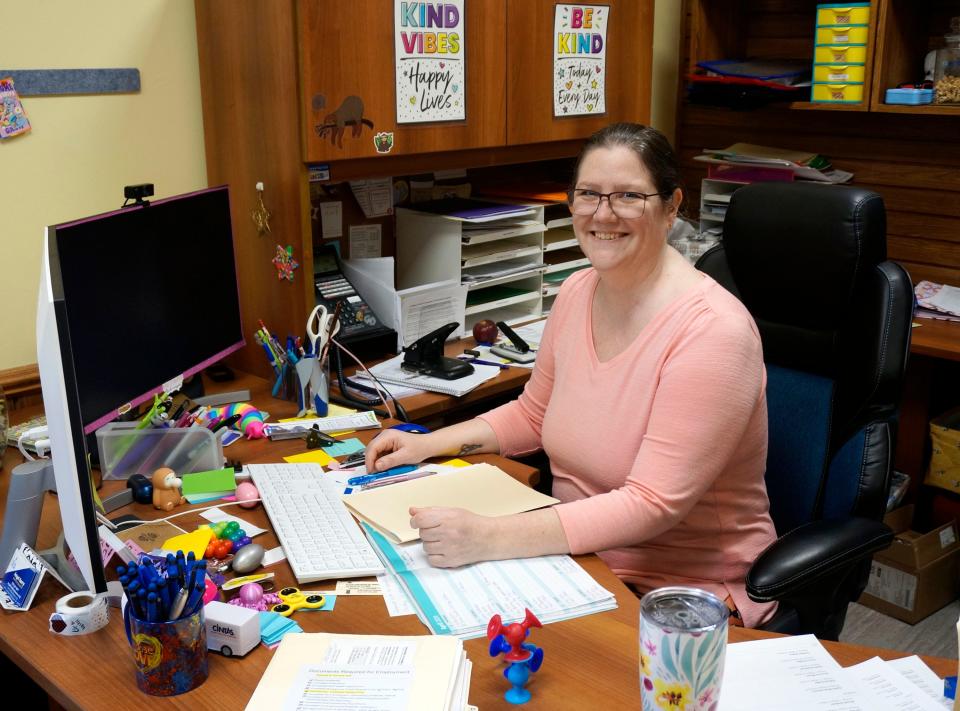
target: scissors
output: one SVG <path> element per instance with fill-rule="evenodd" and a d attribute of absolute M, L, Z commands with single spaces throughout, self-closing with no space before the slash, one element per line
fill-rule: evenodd
<path fill-rule="evenodd" d="M 294 612 L 299 609 L 321 609 L 325 604 L 325 596 L 318 594 L 305 594 L 295 587 L 288 587 L 280 590 L 278 594 L 282 602 L 273 606 L 270 610 L 285 617 L 289 617 Z"/>
<path fill-rule="evenodd" d="M 306 330 L 310 344 L 310 350 L 307 355 L 313 357 L 319 357 L 323 355 L 332 337 L 338 333 L 340 328 L 339 315 L 340 304 L 338 304 L 333 314 L 330 314 L 324 305 L 317 305 L 313 310 L 308 318 L 306 325 Z"/>

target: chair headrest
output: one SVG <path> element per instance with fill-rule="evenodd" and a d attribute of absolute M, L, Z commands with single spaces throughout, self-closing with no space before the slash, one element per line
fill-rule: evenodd
<path fill-rule="evenodd" d="M 730 271 L 744 302 L 757 319 L 769 319 L 784 326 L 804 329 L 829 330 L 836 326 L 854 300 L 866 270 L 886 259 L 886 225 L 884 204 L 879 194 L 861 188 L 803 183 L 759 183 L 746 186 L 734 193 L 725 219 L 723 239 Z"/>

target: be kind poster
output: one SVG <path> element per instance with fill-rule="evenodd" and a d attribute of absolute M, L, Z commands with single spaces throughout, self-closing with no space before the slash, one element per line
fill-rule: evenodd
<path fill-rule="evenodd" d="M 610 9 L 607 5 L 557 4 L 555 11 L 554 54 L 554 117 L 605 114 L 606 43 Z"/>
<path fill-rule="evenodd" d="M 395 64 L 397 124 L 465 120 L 465 57 L 464 0 L 451 0 L 444 2 L 423 2 L 395 0 Z"/>

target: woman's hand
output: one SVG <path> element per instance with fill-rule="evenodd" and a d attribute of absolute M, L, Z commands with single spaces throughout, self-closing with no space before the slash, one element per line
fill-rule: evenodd
<path fill-rule="evenodd" d="M 403 465 L 419 463 L 430 457 L 438 454 L 431 446 L 430 436 L 426 434 L 415 434 L 393 429 L 385 429 L 366 446 L 365 463 L 367 472 L 371 473 L 384 470 Z"/>
<path fill-rule="evenodd" d="M 490 559 L 492 551 L 491 544 L 495 544 L 493 518 L 481 516 L 460 508 L 434 507 L 423 508 L 411 507 L 409 511 L 411 518 L 410 526 L 419 530 L 421 539 L 430 564 L 435 567 L 451 568 Z"/>

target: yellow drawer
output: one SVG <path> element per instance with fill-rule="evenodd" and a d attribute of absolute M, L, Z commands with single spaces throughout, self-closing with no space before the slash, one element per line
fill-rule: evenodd
<path fill-rule="evenodd" d="M 863 84 L 825 83 L 814 83 L 812 90 L 812 97 L 811 101 L 816 102 L 847 103 L 857 103 L 863 101 Z"/>
<path fill-rule="evenodd" d="M 870 14 L 870 9 L 869 5 L 860 6 L 852 5 L 818 6 L 816 23 L 818 26 L 839 25 L 864 25 L 868 23 Z"/>
<path fill-rule="evenodd" d="M 818 83 L 863 83 L 865 78 L 865 69 L 864 65 L 846 65 L 831 64 L 827 65 L 814 65 L 813 70 L 813 82 Z"/>
<path fill-rule="evenodd" d="M 868 26 L 834 26 L 830 27 L 816 27 L 816 45 L 842 45 L 846 44 L 863 45 L 867 44 L 868 34 Z"/>
<path fill-rule="evenodd" d="M 862 64 L 866 62 L 867 50 L 866 46 L 858 46 L 846 45 L 832 46 L 828 45 L 826 46 L 817 46 L 814 50 L 814 64 Z"/>

